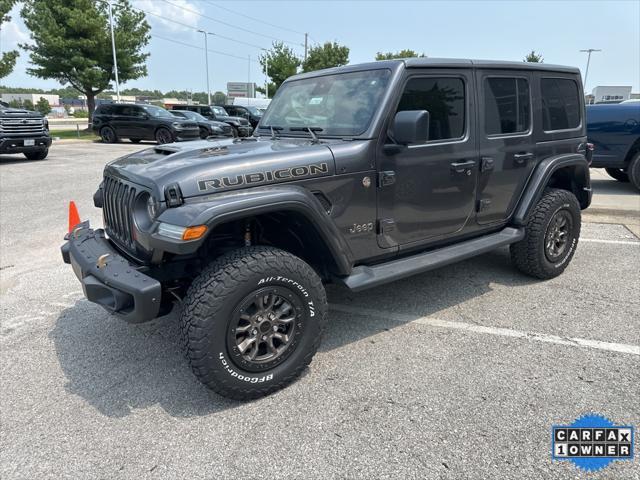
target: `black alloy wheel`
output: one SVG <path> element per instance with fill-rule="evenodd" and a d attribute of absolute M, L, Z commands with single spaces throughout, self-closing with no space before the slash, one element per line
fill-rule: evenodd
<path fill-rule="evenodd" d="M 568 210 L 563 209 L 556 212 L 549 225 L 545 237 L 545 255 L 550 262 L 555 262 L 563 256 L 569 244 L 569 240 L 572 239 L 571 234 L 573 230 L 573 219 Z"/>
<path fill-rule="evenodd" d="M 250 371 L 257 371 L 275 367 L 287 357 L 287 350 L 291 347 L 293 338 L 298 333 L 296 323 L 302 316 L 302 305 L 299 298 L 290 290 L 285 287 L 271 287 L 258 290 L 250 294 L 242 300 L 239 307 L 234 314 L 229 330 L 228 341 L 228 351 L 237 352 L 235 356 L 243 369 Z"/>

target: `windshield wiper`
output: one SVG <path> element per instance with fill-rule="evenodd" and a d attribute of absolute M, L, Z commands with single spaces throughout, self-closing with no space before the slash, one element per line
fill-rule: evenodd
<path fill-rule="evenodd" d="M 319 132 L 323 131 L 323 128 L 319 127 L 312 127 L 307 126 L 303 127 L 290 127 L 289 130 L 292 131 L 307 131 L 311 136 L 313 140 L 313 143 L 318 143 L 319 139 L 315 132 Z"/>
<path fill-rule="evenodd" d="M 284 128 L 279 126 L 274 126 L 260 125 L 259 128 L 262 129 L 270 129 L 271 133 L 271 139 L 276 139 L 276 131 L 280 131 L 284 130 Z"/>

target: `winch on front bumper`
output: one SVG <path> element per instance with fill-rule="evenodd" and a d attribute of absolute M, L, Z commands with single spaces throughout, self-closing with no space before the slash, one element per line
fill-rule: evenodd
<path fill-rule="evenodd" d="M 161 303 L 161 283 L 137 270 L 135 266 L 117 252 L 105 237 L 105 232 L 101 229 L 91 230 L 87 221 L 65 237 L 68 241 L 60 247 L 64 262 L 71 264 L 75 274 L 81 282 L 85 296 L 88 300 L 104 307 L 107 311 L 118 315 L 128 322 L 139 323 L 151 320 L 158 316 Z"/>

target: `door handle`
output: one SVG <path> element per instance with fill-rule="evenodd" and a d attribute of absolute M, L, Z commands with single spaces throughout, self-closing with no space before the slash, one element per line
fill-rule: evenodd
<path fill-rule="evenodd" d="M 468 161 L 451 163 L 451 170 L 457 173 L 463 173 L 468 170 L 469 170 L 476 166 L 476 162 L 472 160 Z"/>
<path fill-rule="evenodd" d="M 527 153 L 517 153 L 513 156 L 515 163 L 520 164 L 520 165 L 533 158 L 534 154 L 530 152 L 525 152 Z"/>

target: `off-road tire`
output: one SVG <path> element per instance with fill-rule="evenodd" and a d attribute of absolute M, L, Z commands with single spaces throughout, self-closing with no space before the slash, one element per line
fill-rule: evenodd
<path fill-rule="evenodd" d="M 636 189 L 640 190 L 640 152 L 638 152 L 633 158 L 630 163 L 628 167 L 627 172 L 630 182 L 636 187 Z"/>
<path fill-rule="evenodd" d="M 319 346 L 326 323 L 327 302 L 325 291 L 320 278 L 310 266 L 299 258 L 285 251 L 270 247 L 255 246 L 239 249 L 225 254 L 208 265 L 191 284 L 180 308 L 180 320 L 182 345 L 193 372 L 204 385 L 223 396 L 239 400 L 255 399 L 271 393 L 284 387 L 297 378 L 311 361 Z M 245 298 L 265 288 L 283 288 L 295 295 L 301 306 L 295 325 L 302 325 L 288 355 L 271 369 L 256 372 L 241 367 L 240 353 L 229 352 L 228 339 L 232 328 L 234 315 Z"/>
<path fill-rule="evenodd" d="M 168 143 L 171 143 L 176 140 L 174 139 L 173 135 L 169 129 L 161 127 L 156 130 L 155 134 L 155 138 L 156 142 L 160 145 Z"/>
<path fill-rule="evenodd" d="M 137 144 L 141 142 L 141 139 L 139 138 L 131 138 L 129 139 L 131 143 Z"/>
<path fill-rule="evenodd" d="M 24 152 L 25 157 L 29 160 L 41 160 L 45 159 L 48 155 L 48 147 L 47 149 L 30 152 Z"/>
<path fill-rule="evenodd" d="M 528 275 L 541 279 L 549 279 L 560 275 L 566 268 L 570 262 L 575 252 L 580 234 L 581 220 L 581 213 L 579 204 L 574 194 L 565 190 L 547 188 L 529 216 L 527 222 L 524 239 L 511 245 L 510 249 L 512 262 L 519 270 Z M 547 250 L 547 235 L 552 227 L 551 223 L 556 219 L 557 215 L 563 215 L 567 220 L 567 213 L 572 222 L 568 229 L 566 247 L 557 259 L 550 260 Z"/>
<path fill-rule="evenodd" d="M 622 169 L 610 168 L 605 168 L 605 170 L 609 176 L 620 182 L 627 183 L 629 182 L 629 177 L 627 173 Z"/>
<path fill-rule="evenodd" d="M 103 143 L 117 143 L 119 140 L 117 135 L 115 131 L 112 127 L 108 126 L 104 126 L 99 131 L 101 139 Z"/>

